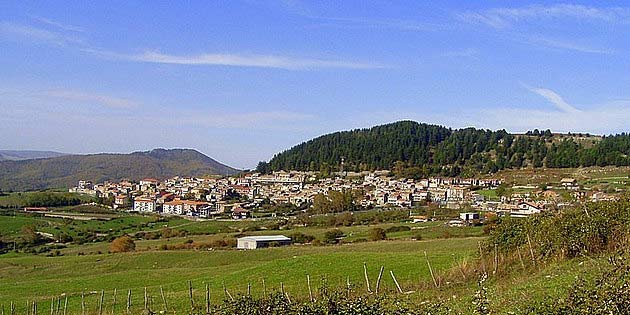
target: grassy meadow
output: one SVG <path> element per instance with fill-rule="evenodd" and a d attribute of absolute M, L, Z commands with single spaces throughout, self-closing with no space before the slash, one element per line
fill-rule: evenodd
<path fill-rule="evenodd" d="M 20 306 L 34 300 L 40 301 L 43 308 L 55 296 L 65 294 L 69 296 L 70 310 L 79 311 L 81 292 L 92 292 L 87 301 L 89 308 L 95 309 L 101 290 L 108 292 L 108 301 L 112 299 L 113 290 L 117 289 L 121 296 L 131 290 L 135 306 L 141 305 L 145 287 L 154 299 L 159 299 L 159 288 L 163 288 L 173 306 L 188 304 L 188 280 L 200 293 L 205 283 L 209 284 L 213 302 L 224 299 L 222 285 L 226 286 L 233 294 L 244 294 L 248 283 L 252 284 L 252 294 L 262 294 L 262 284 L 263 278 L 268 291 L 277 290 L 282 283 L 287 292 L 295 296 L 307 296 L 306 275 L 310 275 L 314 287 L 320 286 L 323 278 L 331 286 L 344 286 L 348 277 L 357 290 L 364 290 L 363 262 L 367 264 L 370 277 L 374 283 L 381 265 L 388 272 L 392 270 L 403 288 L 412 288 L 431 279 L 424 253 L 426 251 L 434 272 L 438 273 L 455 266 L 455 261 L 472 261 L 480 238 L 455 238 L 423 241 L 401 241 L 397 240 L 328 246 L 295 246 L 247 251 L 229 250 L 203 251 L 149 251 L 119 254 L 50 257 L 16 254 L 8 254 L 0 257 L 0 303 L 7 305 L 12 301 Z M 382 289 L 392 291 L 396 288 L 387 272 L 382 283 Z"/>

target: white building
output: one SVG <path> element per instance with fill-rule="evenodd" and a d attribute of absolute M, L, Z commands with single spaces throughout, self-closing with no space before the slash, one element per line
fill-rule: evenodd
<path fill-rule="evenodd" d="M 133 210 L 137 212 L 156 212 L 156 201 L 152 199 L 146 198 L 135 198 L 134 201 L 134 205 Z"/>
<path fill-rule="evenodd" d="M 291 245 L 291 238 L 281 235 L 270 235 L 268 236 L 250 236 L 246 237 L 238 238 L 237 243 L 237 249 L 254 249 L 267 247 L 275 245 L 278 246 Z"/>

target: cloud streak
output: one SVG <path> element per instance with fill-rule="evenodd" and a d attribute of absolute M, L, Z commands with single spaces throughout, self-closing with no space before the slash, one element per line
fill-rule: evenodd
<path fill-rule="evenodd" d="M 223 66 L 246 67 L 272 68 L 290 70 L 308 70 L 326 68 L 357 69 L 373 69 L 384 68 L 384 66 L 376 64 L 348 61 L 319 59 L 297 58 L 274 55 L 251 55 L 229 54 L 220 54 L 178 55 L 165 54 L 153 51 L 149 51 L 139 54 L 123 54 L 91 50 L 86 50 L 101 56 L 139 62 L 166 64 L 188 65 L 197 66 Z"/>
<path fill-rule="evenodd" d="M 531 91 L 543 97 L 552 104 L 558 110 L 548 110 L 516 108 L 501 108 L 489 110 L 482 110 L 479 115 L 473 115 L 474 118 L 485 126 L 490 126 L 496 128 L 506 128 L 513 131 L 524 131 L 536 128 L 545 129 L 549 128 L 555 131 L 568 132 L 587 132 L 603 134 L 616 133 L 627 130 L 630 126 L 630 101 L 624 100 L 600 104 L 584 109 L 579 109 L 565 101 L 558 93 L 546 88 L 527 88 Z"/>
<path fill-rule="evenodd" d="M 27 25 L 18 24 L 9 22 L 0 22 L 0 37 L 16 40 L 27 40 L 35 42 L 42 42 L 59 46 L 65 46 L 73 44 L 80 44 L 84 42 L 77 37 L 59 32 L 52 31 Z"/>
<path fill-rule="evenodd" d="M 616 51 L 611 49 L 598 48 L 579 44 L 563 40 L 552 39 L 544 37 L 536 36 L 529 36 L 525 41 L 535 45 L 541 45 L 549 48 L 575 51 L 585 53 L 594 54 L 598 54 L 611 55 L 616 53 Z"/>
<path fill-rule="evenodd" d="M 534 19 L 568 18 L 615 23 L 628 23 L 630 20 L 630 10 L 616 7 L 602 8 L 582 5 L 568 4 L 556 4 L 547 6 L 541 5 L 535 5 L 513 8 L 496 8 L 483 11 L 473 12 L 466 12 L 459 15 L 462 20 L 484 24 L 494 28 L 506 28 L 511 26 L 516 23 Z"/>
<path fill-rule="evenodd" d="M 408 20 L 392 19 L 374 19 L 354 18 L 332 17 L 328 17 L 308 15 L 302 15 L 319 23 L 316 25 L 354 29 L 389 29 L 405 31 L 433 31 L 445 29 L 445 25 Z"/>
<path fill-rule="evenodd" d="M 31 16 L 33 19 L 41 23 L 49 25 L 64 31 L 66 31 L 84 33 L 86 32 L 86 29 L 81 27 L 62 23 L 46 18 L 39 17 L 35 16 Z"/>
<path fill-rule="evenodd" d="M 566 102 L 560 95 L 553 91 L 549 89 L 541 88 L 530 88 L 529 90 L 543 97 L 553 104 L 556 108 L 563 112 L 568 113 L 580 113 L 581 111 Z"/>
<path fill-rule="evenodd" d="M 46 43 L 61 46 L 68 46 L 98 57 L 147 63 L 184 65 L 195 66 L 218 66 L 268 68 L 290 70 L 339 69 L 362 70 L 387 68 L 383 65 L 374 63 L 314 58 L 305 58 L 276 55 L 225 53 L 209 53 L 192 55 L 188 54 L 176 55 L 163 53 L 156 51 L 148 51 L 138 54 L 127 54 L 98 49 L 91 47 L 82 40 L 68 32 L 85 32 L 81 27 L 65 25 L 48 19 L 34 18 L 43 23 L 62 30 L 56 31 L 26 25 L 7 22 L 0 22 L 0 37 L 8 38 L 16 40 L 27 40 L 39 43 Z"/>

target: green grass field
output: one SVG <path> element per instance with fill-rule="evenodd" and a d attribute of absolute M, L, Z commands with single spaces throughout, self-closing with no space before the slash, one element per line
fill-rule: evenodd
<path fill-rule="evenodd" d="M 81 292 L 93 292 L 108 291 L 108 302 L 115 288 L 122 294 L 132 289 L 135 304 L 139 306 L 145 286 L 154 298 L 159 298 L 159 286 L 163 287 L 173 305 L 187 305 L 187 281 L 191 281 L 199 291 L 206 282 L 211 286 L 213 301 L 217 302 L 223 298 L 222 287 L 223 283 L 233 294 L 244 293 L 248 283 L 252 284 L 254 295 L 262 292 L 262 280 L 265 279 L 267 290 L 277 289 L 282 282 L 287 292 L 295 296 L 307 295 L 306 274 L 310 275 L 314 286 L 319 286 L 323 277 L 332 286 L 342 285 L 347 279 L 364 291 L 363 262 L 368 265 L 370 278 L 376 279 L 380 265 L 393 271 L 403 287 L 410 287 L 431 278 L 424 256 L 426 250 L 434 271 L 438 272 L 451 268 L 455 260 L 473 259 L 480 238 L 463 238 L 423 241 L 387 241 L 331 246 L 295 246 L 247 251 L 230 250 L 216 251 L 154 251 L 119 254 L 80 256 L 47 257 L 10 254 L 0 257 L 0 303 L 7 305 L 12 301 L 21 306 L 29 300 L 37 300 L 45 307 L 52 297 L 65 293 L 70 297 L 70 310 L 78 311 Z M 383 289 L 394 290 L 394 283 L 387 276 L 383 282 Z M 95 309 L 98 294 L 92 294 L 87 301 L 89 307 Z"/>

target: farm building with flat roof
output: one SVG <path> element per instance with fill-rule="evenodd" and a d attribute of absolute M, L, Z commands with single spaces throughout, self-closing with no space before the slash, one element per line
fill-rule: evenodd
<path fill-rule="evenodd" d="M 238 238 L 237 243 L 237 249 L 254 249 L 267 247 L 274 246 L 282 246 L 291 244 L 291 238 L 281 235 L 271 235 L 267 236 L 250 236 L 246 237 Z"/>

